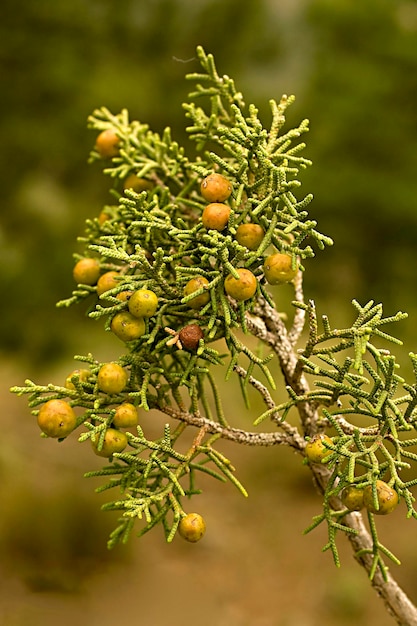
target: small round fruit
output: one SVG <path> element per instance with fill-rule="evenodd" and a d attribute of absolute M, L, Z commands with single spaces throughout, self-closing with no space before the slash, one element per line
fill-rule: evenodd
<path fill-rule="evenodd" d="M 292 259 L 290 255 L 280 253 L 276 253 L 267 257 L 264 263 L 263 269 L 264 271 L 265 277 L 269 284 L 274 285 L 282 284 L 290 281 L 294 279 L 297 273 L 297 266 L 293 268 L 292 265 Z"/>
<path fill-rule="evenodd" d="M 116 296 L 117 299 L 123 302 L 127 302 L 133 293 L 133 291 L 127 290 L 125 291 L 119 292 Z"/>
<path fill-rule="evenodd" d="M 113 318 L 110 325 L 112 332 L 120 339 L 125 342 L 133 341 L 138 339 L 146 333 L 146 326 L 143 318 L 136 317 L 127 311 L 123 311 L 116 314 Z"/>
<path fill-rule="evenodd" d="M 245 223 L 238 226 L 236 233 L 236 239 L 240 245 L 247 247 L 250 250 L 256 250 L 259 246 L 263 240 L 265 233 L 263 229 L 260 225 L 252 223 Z"/>
<path fill-rule="evenodd" d="M 145 178 L 139 177 L 134 174 L 128 175 L 123 184 L 123 189 L 131 189 L 137 193 L 139 193 L 143 191 L 147 191 L 153 188 L 154 185 L 153 182 Z"/>
<path fill-rule="evenodd" d="M 108 271 L 101 276 L 98 280 L 96 289 L 99 296 L 112 289 L 113 289 L 119 285 L 119 281 L 116 279 L 119 277 L 119 273 L 115 271 Z"/>
<path fill-rule="evenodd" d="M 113 129 L 108 129 L 103 131 L 97 136 L 95 144 L 95 148 L 99 154 L 103 158 L 111 158 L 117 156 L 119 153 L 119 149 L 120 139 L 116 133 Z"/>
<path fill-rule="evenodd" d="M 184 290 L 184 296 L 188 296 L 202 288 L 206 288 L 209 284 L 209 281 L 205 277 L 201 276 L 195 276 L 185 285 Z M 208 291 L 206 291 L 188 301 L 187 304 L 189 306 L 193 309 L 199 309 L 206 305 L 210 300 L 210 295 Z"/>
<path fill-rule="evenodd" d="M 73 277 L 76 283 L 80 284 L 89 285 L 95 285 L 99 279 L 100 273 L 100 264 L 98 260 L 93 258 L 84 258 L 79 260 L 76 264 L 73 269 Z"/>
<path fill-rule="evenodd" d="M 344 505 L 348 510 L 353 511 L 357 511 L 361 510 L 364 506 L 364 489 L 356 487 L 353 485 L 349 485 L 343 489 L 341 496 L 341 500 Z"/>
<path fill-rule="evenodd" d="M 314 463 L 320 463 L 329 456 L 332 452 L 325 444 L 333 445 L 331 438 L 324 434 L 315 434 L 312 438 L 305 446 L 305 453 L 308 460 Z"/>
<path fill-rule="evenodd" d="M 113 428 L 109 428 L 106 432 L 104 437 L 103 444 L 100 450 L 98 448 L 99 438 L 98 436 L 96 441 L 91 438 L 91 441 L 95 454 L 99 456 L 108 458 L 112 456 L 115 452 L 122 452 L 126 447 L 128 442 L 126 434 L 118 430 Z"/>
<path fill-rule="evenodd" d="M 232 190 L 232 185 L 225 177 L 217 173 L 212 173 L 203 180 L 200 186 L 201 194 L 206 201 L 211 202 L 223 202 L 230 197 Z"/>
<path fill-rule="evenodd" d="M 116 394 L 122 392 L 127 385 L 128 375 L 126 371 L 117 363 L 106 363 L 99 369 L 97 380 L 99 390 L 109 394 Z"/>
<path fill-rule="evenodd" d="M 104 210 L 102 210 L 98 216 L 98 221 L 100 226 L 104 226 L 102 225 L 107 221 L 111 220 L 112 218 L 110 214 Z"/>
<path fill-rule="evenodd" d="M 181 520 L 178 527 L 179 533 L 181 537 L 188 541 L 193 543 L 197 542 L 204 536 L 206 529 L 206 525 L 204 520 L 202 516 L 197 513 L 191 513 L 184 516 Z"/>
<path fill-rule="evenodd" d="M 55 438 L 62 438 L 67 436 L 73 431 L 76 426 L 77 420 L 76 416 L 71 406 L 66 401 L 58 399 L 53 399 L 48 401 L 41 407 L 37 417 L 37 421 L 40 428 L 47 436 Z"/>
<path fill-rule="evenodd" d="M 257 287 L 257 280 L 254 274 L 250 270 L 243 268 L 239 268 L 237 271 L 240 278 L 236 278 L 230 273 L 225 280 L 224 287 L 227 294 L 236 300 L 243 301 L 250 299 L 255 295 Z"/>
<path fill-rule="evenodd" d="M 221 203 L 211 203 L 206 206 L 203 211 L 202 216 L 202 222 L 205 228 L 220 231 L 224 230 L 228 222 L 230 215 L 230 208 L 228 205 Z"/>
<path fill-rule="evenodd" d="M 89 379 L 90 371 L 86 369 L 75 369 L 68 375 L 65 381 L 65 387 L 69 390 L 75 390 L 76 388 L 72 380 L 73 377 L 76 376 L 80 382 L 85 382 Z"/>
<path fill-rule="evenodd" d="M 190 351 L 196 351 L 198 348 L 200 339 L 203 339 L 204 334 L 200 326 L 196 324 L 189 324 L 181 329 L 179 333 L 179 339 L 183 348 Z"/>
<path fill-rule="evenodd" d="M 113 419 L 113 425 L 117 428 L 129 428 L 137 425 L 138 421 L 138 416 L 137 407 L 131 403 L 126 402 L 119 405 L 116 409 Z"/>
<path fill-rule="evenodd" d="M 136 317 L 142 318 L 144 317 L 148 318 L 154 315 L 158 306 L 158 297 L 153 291 L 146 289 L 139 289 L 130 296 L 128 303 L 128 307 L 131 314 Z"/>
<path fill-rule="evenodd" d="M 365 486 L 363 499 L 365 507 L 372 513 L 380 515 L 385 515 L 390 513 L 397 507 L 399 500 L 398 493 L 386 483 L 380 480 L 376 480 L 376 492 L 378 504 L 378 509 L 375 508 L 375 504 L 373 498 L 373 494 L 372 485 Z"/>

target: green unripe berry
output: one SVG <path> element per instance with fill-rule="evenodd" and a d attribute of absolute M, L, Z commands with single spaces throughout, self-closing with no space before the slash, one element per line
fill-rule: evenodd
<path fill-rule="evenodd" d="M 91 438 L 93 449 L 96 455 L 107 458 L 111 457 L 114 453 L 123 451 L 126 447 L 128 442 L 126 434 L 114 428 L 108 428 L 105 434 L 102 446 L 99 450 L 98 447 L 100 439 L 98 435 L 96 439 Z"/>
<path fill-rule="evenodd" d="M 376 493 L 378 508 L 375 507 L 372 485 L 365 486 L 363 499 L 365 507 L 371 512 L 378 515 L 385 515 L 390 513 L 397 507 L 399 500 L 398 493 L 386 483 L 380 480 L 376 480 Z"/>
<path fill-rule="evenodd" d="M 145 334 L 146 330 L 146 326 L 143 318 L 134 317 L 132 314 L 127 311 L 123 311 L 116 314 L 111 321 L 111 330 L 118 338 L 125 342 L 133 341 L 136 340 Z"/>
<path fill-rule="evenodd" d="M 297 265 L 294 269 L 292 266 L 292 259 L 290 255 L 280 253 L 276 253 L 267 257 L 263 266 L 265 277 L 269 284 L 274 285 L 282 284 L 290 281 L 294 279 L 298 270 Z"/>
<path fill-rule="evenodd" d="M 183 293 L 184 293 L 184 296 L 190 295 L 200 289 L 209 286 L 209 281 L 205 277 L 201 276 L 195 276 L 185 285 Z M 208 291 L 196 296 L 188 301 L 187 305 L 193 309 L 199 309 L 206 305 L 210 300 L 210 295 Z"/>
<path fill-rule="evenodd" d="M 141 289 L 134 292 L 129 298 L 128 303 L 129 312 L 134 316 L 139 318 L 152 317 L 156 312 L 158 305 L 158 297 L 153 291 L 146 289 Z"/>
<path fill-rule="evenodd" d="M 117 407 L 113 419 L 113 425 L 117 428 L 129 428 L 137 425 L 138 421 L 138 414 L 137 407 L 131 403 L 127 402 L 124 402 Z"/>
<path fill-rule="evenodd" d="M 73 269 L 73 278 L 77 284 L 92 285 L 96 284 L 100 276 L 100 264 L 97 259 L 89 258 L 84 258 L 79 260 L 76 264 Z"/>
<path fill-rule="evenodd" d="M 353 511 L 357 511 L 361 510 L 364 506 L 364 489 L 355 487 L 354 485 L 349 485 L 343 489 L 341 496 L 341 500 L 344 505 L 348 510 Z"/>
<path fill-rule="evenodd" d="M 40 409 L 37 417 L 37 421 L 40 428 L 47 436 L 55 438 L 62 438 L 67 436 L 73 431 L 76 426 L 77 420 L 76 416 L 71 406 L 66 401 L 58 399 L 53 399 L 46 402 Z"/>
<path fill-rule="evenodd" d="M 206 206 L 203 211 L 202 218 L 202 222 L 205 228 L 220 231 L 224 230 L 228 222 L 230 215 L 230 208 L 228 205 L 221 203 L 211 203 Z"/>
<path fill-rule="evenodd" d="M 325 443 L 332 445 L 333 443 L 330 437 L 324 434 L 315 434 L 312 438 L 305 446 L 305 454 L 307 458 L 310 462 L 316 463 L 320 463 L 329 456 L 333 451 L 326 447 Z"/>
<path fill-rule="evenodd" d="M 188 541 L 193 543 L 197 542 L 204 536 L 206 529 L 206 525 L 204 520 L 202 516 L 197 513 L 191 513 L 184 516 L 181 520 L 178 527 L 179 533 L 181 537 Z"/>
<path fill-rule="evenodd" d="M 259 246 L 263 240 L 265 233 L 263 229 L 260 225 L 252 223 L 245 223 L 239 225 L 236 232 L 236 239 L 240 245 L 247 247 L 250 250 L 256 250 Z"/>
<path fill-rule="evenodd" d="M 249 270 L 244 268 L 240 268 L 236 270 L 240 278 L 236 278 L 230 273 L 225 280 L 224 287 L 227 294 L 236 300 L 243 301 L 250 299 L 255 295 L 257 288 L 257 280 L 254 274 Z"/>
<path fill-rule="evenodd" d="M 230 197 L 232 190 L 232 185 L 225 177 L 217 173 L 212 173 L 203 180 L 200 187 L 201 194 L 206 201 L 211 202 L 223 202 Z"/>
<path fill-rule="evenodd" d="M 121 366 L 116 363 L 105 363 L 100 369 L 98 373 L 97 382 L 99 390 L 109 394 L 116 394 L 123 391 L 127 384 L 128 378 L 128 374 Z"/>

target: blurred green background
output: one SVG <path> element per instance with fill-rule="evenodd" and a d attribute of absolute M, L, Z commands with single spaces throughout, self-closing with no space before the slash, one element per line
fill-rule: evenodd
<path fill-rule="evenodd" d="M 97 168 L 86 163 L 95 136 L 85 128 L 88 114 L 101 104 L 116 112 L 128 107 L 131 115 L 159 131 L 169 124 L 180 143 L 186 143 L 182 105 L 189 87 L 183 75 L 198 69 L 194 49 L 200 44 L 215 55 L 219 72 L 231 75 L 248 102 L 255 102 L 268 124 L 268 100 L 292 92 L 298 98 L 288 113 L 288 128 L 307 116 L 312 122 L 305 153 L 315 164 L 301 175 L 305 190 L 316 196 L 311 209 L 321 231 L 333 237 L 336 244 L 307 263 L 306 292 L 337 323 L 350 323 L 351 299 L 384 301 L 387 316 L 404 309 L 411 315 L 396 331 L 407 343 L 400 357 L 415 349 L 415 239 L 417 227 L 417 2 L 389 0 L 197 0 L 36 0 L 3 0 L 0 12 L 1 113 L 0 188 L 0 278 L 4 304 L 0 328 L 4 413 L 3 445 L 0 449 L 0 493 L 2 497 L 0 622 L 8 626 L 48 624 L 53 622 L 108 625 L 119 623 L 118 611 L 131 618 L 140 610 L 146 624 L 190 624 L 240 626 L 306 626 L 340 624 L 392 623 L 346 550 L 344 567 L 339 573 L 319 548 L 326 542 L 323 533 L 301 539 L 299 534 L 320 507 L 306 472 L 288 451 L 229 450 L 252 494 L 246 503 L 229 488 L 209 484 L 200 505 L 212 528 L 201 546 L 165 546 L 157 531 L 137 545 L 108 554 L 103 546 L 113 522 L 98 511 L 100 500 L 80 476 L 91 467 L 91 455 L 68 442 L 63 447 L 40 439 L 24 402 L 8 394 L 8 388 L 30 376 L 41 382 L 63 379 L 73 368 L 72 354 L 89 352 L 104 356 L 109 349 L 100 326 L 86 320 L 81 309 L 56 311 L 55 302 L 71 293 L 74 240 L 82 233 L 84 218 L 94 217 L 109 199 L 107 183 Z M 416 601 L 416 548 L 409 549 L 415 522 L 397 518 L 382 525 L 406 563 L 395 572 Z"/>

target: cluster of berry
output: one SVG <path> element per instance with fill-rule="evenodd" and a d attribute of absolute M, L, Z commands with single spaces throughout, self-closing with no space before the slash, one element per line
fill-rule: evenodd
<path fill-rule="evenodd" d="M 231 258 L 231 262 L 201 272 L 193 270 L 191 278 L 178 282 L 174 274 L 166 273 L 162 283 L 155 279 L 156 246 L 149 250 L 144 243 L 145 227 L 136 231 L 140 248 L 149 263 L 149 280 L 143 280 L 140 270 L 132 270 L 129 262 L 111 263 L 105 253 L 79 258 L 73 269 L 73 277 L 79 288 L 87 288 L 85 293 L 95 292 L 99 299 L 98 309 L 109 317 L 108 328 L 136 354 L 141 354 L 149 365 L 150 351 L 145 353 L 146 345 L 153 344 L 157 361 L 165 356 L 171 346 L 193 353 L 196 358 L 204 355 L 209 362 L 216 362 L 215 351 L 208 348 L 205 344 L 229 333 L 226 317 L 220 320 L 209 303 L 215 297 L 229 297 L 231 303 L 254 303 L 262 282 L 277 285 L 294 280 L 299 267 L 297 256 L 278 251 L 265 256 L 265 230 L 254 214 L 247 214 L 235 228 L 239 210 L 228 204 L 233 192 L 232 182 L 219 172 L 213 172 L 202 180 L 198 190 L 205 203 L 198 216 L 192 215 L 190 220 L 195 226 L 192 246 L 205 245 L 204 237 L 221 233 L 243 250 Z M 134 375 L 126 361 L 120 360 L 85 369 L 76 370 L 69 375 L 65 385 L 72 394 L 68 402 L 62 395 L 45 400 L 37 415 L 39 427 L 49 437 L 64 438 L 83 423 L 90 429 L 88 436 L 97 455 L 111 459 L 115 453 L 122 453 L 132 440 L 123 430 L 138 425 L 138 404 Z M 112 159 L 120 154 L 121 138 L 114 129 L 106 129 L 99 133 L 94 149 L 101 159 Z M 152 194 L 158 193 L 158 182 L 131 173 L 123 181 L 123 189 L 133 191 L 138 199 L 144 191 L 150 203 Z M 98 235 L 104 242 L 114 223 L 123 229 L 132 228 L 132 220 L 125 222 L 121 206 L 113 211 L 103 210 L 96 221 L 105 236 Z M 204 533 L 204 520 L 197 514 L 186 515 L 182 512 L 179 533 L 190 541 L 197 541 Z M 78 417 L 73 408 L 86 406 L 85 394 L 94 400 L 94 406 Z M 249 252 L 253 252 L 254 271 L 242 266 Z M 134 217 L 133 224 L 143 223 L 147 218 Z M 130 242 L 130 251 L 139 244 Z M 187 259 L 188 253 L 175 252 Z M 163 291 L 167 283 L 172 292 Z M 207 280 L 209 275 L 216 276 L 212 281 Z"/>
<path fill-rule="evenodd" d="M 397 491 L 388 484 L 381 480 L 377 480 L 375 484 L 370 484 L 363 488 L 355 485 L 350 485 L 344 488 L 341 494 L 341 499 L 343 503 L 349 511 L 358 511 L 365 507 L 369 511 L 374 514 L 383 515 L 391 513 L 397 506 L 399 502 L 399 497 Z M 321 463 L 332 454 L 334 448 L 333 441 L 327 434 L 317 434 L 310 439 L 306 445 L 305 450 L 306 459 L 313 463 Z"/>

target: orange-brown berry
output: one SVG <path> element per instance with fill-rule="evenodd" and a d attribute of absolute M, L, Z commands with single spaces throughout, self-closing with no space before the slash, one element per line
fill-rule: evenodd
<path fill-rule="evenodd" d="M 214 230 L 221 231 L 225 228 L 228 222 L 230 215 L 230 208 L 228 205 L 221 203 L 211 203 L 206 206 L 203 211 L 202 216 L 202 222 L 205 228 Z"/>
<path fill-rule="evenodd" d="M 117 407 L 113 419 L 113 425 L 117 428 L 129 428 L 137 425 L 138 421 L 138 414 L 137 407 L 131 403 L 127 402 L 124 402 Z"/>
<path fill-rule="evenodd" d="M 320 463 L 330 455 L 332 451 L 326 444 L 332 446 L 333 444 L 332 439 L 328 435 L 319 433 L 313 436 L 308 442 L 305 447 L 305 453 L 308 460 L 313 463 Z"/>
<path fill-rule="evenodd" d="M 376 498 L 378 507 L 375 506 L 376 504 L 374 500 L 372 485 L 368 485 L 364 490 L 363 501 L 366 508 L 372 513 L 380 515 L 386 515 L 392 512 L 397 506 L 399 501 L 399 497 L 397 492 L 385 482 L 377 479 L 376 484 Z"/>
<path fill-rule="evenodd" d="M 240 278 L 236 278 L 231 274 L 228 275 L 225 281 L 224 286 L 226 293 L 233 298 L 239 301 L 244 301 L 249 299 L 255 295 L 257 288 L 257 280 L 254 274 L 250 270 L 243 268 L 239 268 L 236 270 Z"/>
<path fill-rule="evenodd" d="M 223 202 L 231 196 L 232 188 L 231 184 L 223 175 L 216 173 L 212 173 L 203 180 L 200 187 L 201 194 L 206 201 L 211 202 Z"/>
<path fill-rule="evenodd" d="M 206 288 L 209 284 L 209 281 L 205 277 L 201 276 L 196 276 L 191 279 L 187 283 L 184 288 L 184 296 L 188 296 L 202 288 Z M 193 309 L 199 309 L 206 305 L 210 300 L 210 295 L 208 291 L 204 291 L 204 292 L 187 301 L 187 305 Z"/>
<path fill-rule="evenodd" d="M 126 448 L 128 441 L 126 434 L 123 432 L 113 428 L 108 428 L 106 432 L 100 450 L 99 447 L 100 437 L 91 438 L 91 444 L 96 455 L 107 458 L 111 457 L 116 452 L 122 452 Z"/>
<path fill-rule="evenodd" d="M 93 258 L 84 258 L 79 260 L 76 264 L 73 269 L 73 277 L 76 283 L 80 284 L 89 285 L 95 285 L 99 279 L 100 273 L 100 264 L 98 260 Z"/>
<path fill-rule="evenodd" d="M 97 382 L 99 390 L 109 394 L 117 394 L 124 390 L 127 384 L 128 378 L 127 372 L 117 363 L 107 363 L 102 365 L 98 373 Z"/>
<path fill-rule="evenodd" d="M 353 511 L 357 511 L 361 510 L 364 506 L 364 489 L 357 487 L 353 485 L 349 485 L 344 488 L 341 494 L 341 500 L 344 505 L 348 510 Z"/>
<path fill-rule="evenodd" d="M 128 175 L 123 184 L 123 189 L 131 189 L 137 193 L 139 193 L 143 191 L 147 191 L 153 188 L 154 185 L 153 182 L 145 178 L 139 177 L 132 173 L 132 174 Z"/>
<path fill-rule="evenodd" d="M 292 262 L 292 258 L 290 255 L 282 253 L 276 253 L 267 257 L 263 266 L 265 277 L 269 284 L 274 285 L 282 284 L 290 281 L 294 279 L 298 269 L 296 264 L 293 268 Z"/>
<path fill-rule="evenodd" d="M 188 541 L 193 543 L 197 542 L 204 536 L 206 529 L 206 525 L 204 520 L 202 516 L 197 513 L 191 513 L 184 516 L 181 520 L 178 527 L 179 533 L 181 537 Z"/>
<path fill-rule="evenodd" d="M 129 311 L 121 311 L 114 316 L 111 322 L 111 330 L 118 338 L 125 342 L 133 341 L 138 339 L 146 333 L 146 326 L 143 318 L 134 317 Z"/>
<path fill-rule="evenodd" d="M 236 239 L 240 245 L 247 247 L 250 250 L 256 250 L 259 246 L 263 239 L 265 234 L 264 230 L 260 225 L 252 223 L 245 223 L 238 226 L 236 233 Z"/>
<path fill-rule="evenodd" d="M 40 428 L 48 437 L 57 438 L 65 437 L 73 431 L 76 425 L 77 419 L 72 407 L 65 401 L 60 399 L 52 399 L 43 404 L 37 417 L 37 421 Z"/>
<path fill-rule="evenodd" d="M 103 131 L 98 135 L 96 139 L 95 148 L 99 154 L 103 158 L 111 158 L 117 156 L 119 153 L 119 149 L 120 139 L 116 133 L 114 129 L 108 129 Z"/>
<path fill-rule="evenodd" d="M 113 289 L 119 285 L 117 277 L 119 277 L 119 273 L 115 271 L 110 271 L 101 275 L 98 281 L 97 280 L 97 285 L 96 289 L 99 296 L 112 289 Z"/>

